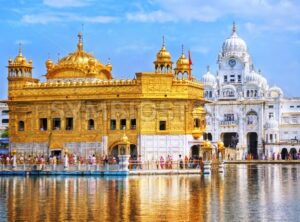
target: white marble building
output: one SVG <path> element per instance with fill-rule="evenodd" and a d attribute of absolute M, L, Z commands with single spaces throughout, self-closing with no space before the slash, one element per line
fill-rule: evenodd
<path fill-rule="evenodd" d="M 3 132 L 6 128 L 7 126 L 8 128 L 9 120 L 8 107 L 6 103 L 0 103 L 0 138 Z"/>
<path fill-rule="evenodd" d="M 245 158 L 246 154 L 252 154 L 253 158 L 262 158 L 266 156 L 270 158 L 279 156 L 286 159 L 289 153 L 295 154 L 299 152 L 300 144 L 297 139 L 300 139 L 300 98 L 286 98 L 280 88 L 275 86 L 269 86 L 266 79 L 261 71 L 255 69 L 245 41 L 237 35 L 236 26 L 233 24 L 231 35 L 224 42 L 217 61 L 219 67 L 215 75 L 208 69 L 202 78 L 205 88 L 205 97 L 210 103 L 206 104 L 207 117 L 206 122 L 207 126 L 206 130 L 208 139 L 212 141 L 214 145 L 219 141 L 223 141 L 226 147 L 234 147 L 237 151 L 237 159 Z"/>

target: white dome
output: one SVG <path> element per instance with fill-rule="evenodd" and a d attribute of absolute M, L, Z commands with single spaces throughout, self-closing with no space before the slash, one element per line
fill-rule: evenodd
<path fill-rule="evenodd" d="M 279 121 L 277 121 L 273 118 L 269 120 L 268 120 L 265 125 L 265 128 L 268 129 L 278 129 L 278 124 L 279 126 L 278 122 Z"/>
<path fill-rule="evenodd" d="M 245 79 L 246 83 L 254 83 L 258 85 L 260 85 L 262 82 L 263 81 L 260 75 L 253 70 L 251 72 L 247 73 L 246 72 Z"/>
<path fill-rule="evenodd" d="M 239 37 L 236 32 L 236 29 L 235 24 L 233 24 L 232 33 L 230 37 L 226 39 L 224 43 L 223 42 L 222 50 L 224 55 L 228 54 L 232 55 L 239 54 L 247 53 L 247 46 L 244 40 Z"/>
<path fill-rule="evenodd" d="M 269 96 L 272 97 L 279 97 L 283 96 L 283 91 L 281 90 L 282 89 L 276 86 L 274 86 L 270 88 L 269 91 Z"/>
<path fill-rule="evenodd" d="M 212 74 L 210 73 L 209 68 L 208 69 L 207 73 L 205 73 L 202 77 L 202 81 L 204 84 L 205 85 L 215 86 L 216 82 L 216 77 Z"/>

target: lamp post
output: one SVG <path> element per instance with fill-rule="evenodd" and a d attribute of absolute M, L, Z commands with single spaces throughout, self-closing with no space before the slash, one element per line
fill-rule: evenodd
<path fill-rule="evenodd" d="M 221 158 L 219 158 L 219 164 L 218 171 L 221 173 L 225 172 L 224 171 L 224 161 L 223 161 L 225 153 L 224 144 L 222 141 L 220 141 L 217 143 L 218 151 L 218 157 L 220 152 L 221 154 Z"/>
<path fill-rule="evenodd" d="M 68 153 L 68 149 L 64 149 L 64 169 L 67 170 L 69 166 Z"/>
<path fill-rule="evenodd" d="M 212 151 L 211 144 L 208 140 L 207 140 L 202 143 L 202 147 L 204 152 L 203 153 L 205 154 L 204 167 L 203 174 L 211 174 L 211 161 L 210 159 Z"/>
<path fill-rule="evenodd" d="M 129 151 L 130 143 L 128 138 L 125 133 L 125 127 L 124 129 L 124 133 L 121 139 L 121 145 L 120 143 L 121 148 L 118 156 L 119 158 L 119 170 L 122 171 L 129 171 L 128 167 L 129 165 L 129 156 L 130 158 Z"/>

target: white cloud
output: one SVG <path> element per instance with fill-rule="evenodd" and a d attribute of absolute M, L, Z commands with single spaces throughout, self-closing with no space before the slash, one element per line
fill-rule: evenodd
<path fill-rule="evenodd" d="M 43 3 L 44 5 L 56 8 L 73 7 L 81 7 L 85 6 L 90 5 L 91 1 L 87 0 L 43 0 Z"/>
<path fill-rule="evenodd" d="M 23 23 L 32 24 L 46 24 L 54 22 L 74 22 L 93 23 L 107 23 L 114 22 L 118 20 L 116 17 L 108 16 L 80 16 L 75 14 L 65 13 L 59 13 L 57 14 L 39 14 L 25 15 L 21 18 L 21 22 Z"/>
<path fill-rule="evenodd" d="M 163 12 L 164 11 L 157 10 L 159 11 L 155 11 L 148 13 L 141 12 L 133 13 L 128 13 L 126 16 L 126 18 L 130 21 L 147 22 L 162 22 L 162 23 L 166 22 L 175 21 L 176 18 Z"/>
<path fill-rule="evenodd" d="M 290 0 L 230 0 L 232 1 L 224 0 L 213 0 L 209 1 L 205 0 L 163 0 L 165 1 L 157 0 L 151 0 L 151 8 L 156 8 L 152 10 L 147 10 L 139 8 L 136 12 L 129 12 L 126 17 L 129 21 L 142 22 L 175 22 L 179 21 L 186 22 L 194 21 L 201 22 L 213 22 L 222 18 L 231 17 L 253 21 L 260 21 L 259 23 L 264 25 L 263 29 L 279 28 L 281 25 L 284 30 L 291 31 L 300 31 L 299 25 L 300 23 L 300 6 L 299 2 Z M 249 31 L 251 28 L 248 23 L 247 28 Z"/>
<path fill-rule="evenodd" d="M 32 24 L 46 24 L 52 22 L 57 22 L 61 20 L 60 17 L 52 15 L 36 14 L 34 15 L 25 15 L 21 18 L 21 22 L 23 23 Z"/>

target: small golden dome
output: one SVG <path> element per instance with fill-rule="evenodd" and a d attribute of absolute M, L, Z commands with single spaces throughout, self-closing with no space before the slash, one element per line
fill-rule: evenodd
<path fill-rule="evenodd" d="M 122 137 L 122 143 L 123 141 L 126 145 L 128 141 L 129 140 L 127 136 L 124 134 Z"/>
<path fill-rule="evenodd" d="M 33 61 L 31 60 L 33 59 L 29 59 L 28 63 L 31 65 Z"/>
<path fill-rule="evenodd" d="M 205 142 L 204 140 L 202 144 L 204 149 L 205 147 L 206 149 L 211 148 L 211 144 L 210 141 L 206 140 Z"/>
<path fill-rule="evenodd" d="M 224 147 L 224 143 L 221 141 L 220 141 L 217 143 L 218 149 L 223 149 Z"/>
<path fill-rule="evenodd" d="M 162 47 L 158 53 L 157 54 L 156 62 L 160 62 L 164 63 L 171 62 L 172 64 L 171 57 L 170 53 L 166 50 L 164 36 L 163 37 L 163 42 Z"/>
<path fill-rule="evenodd" d="M 185 56 L 183 52 L 182 54 L 178 60 L 177 59 L 176 65 L 178 69 L 180 67 L 185 68 L 189 68 L 189 62 L 187 58 Z"/>
<path fill-rule="evenodd" d="M 9 64 L 12 64 L 12 61 L 11 56 L 8 61 Z"/>
<path fill-rule="evenodd" d="M 162 47 L 159 52 L 158 52 L 156 57 L 156 61 L 154 61 L 155 67 L 156 72 L 160 72 L 158 73 L 164 72 L 168 73 L 172 72 L 172 64 L 173 64 L 170 53 L 167 50 L 165 46 L 164 35 L 163 38 L 163 42 Z"/>
<path fill-rule="evenodd" d="M 107 62 L 106 66 L 110 71 L 112 71 L 112 64 L 110 62 L 110 58 L 108 58 L 108 64 Z"/>
<path fill-rule="evenodd" d="M 49 58 L 48 58 L 45 63 L 47 70 L 51 69 L 53 67 L 53 63 L 51 59 Z"/>
<path fill-rule="evenodd" d="M 19 48 L 19 52 L 17 56 L 15 57 L 14 62 L 16 64 L 22 64 L 26 63 L 26 58 L 23 56 L 22 51 L 22 45 L 20 44 Z"/>

